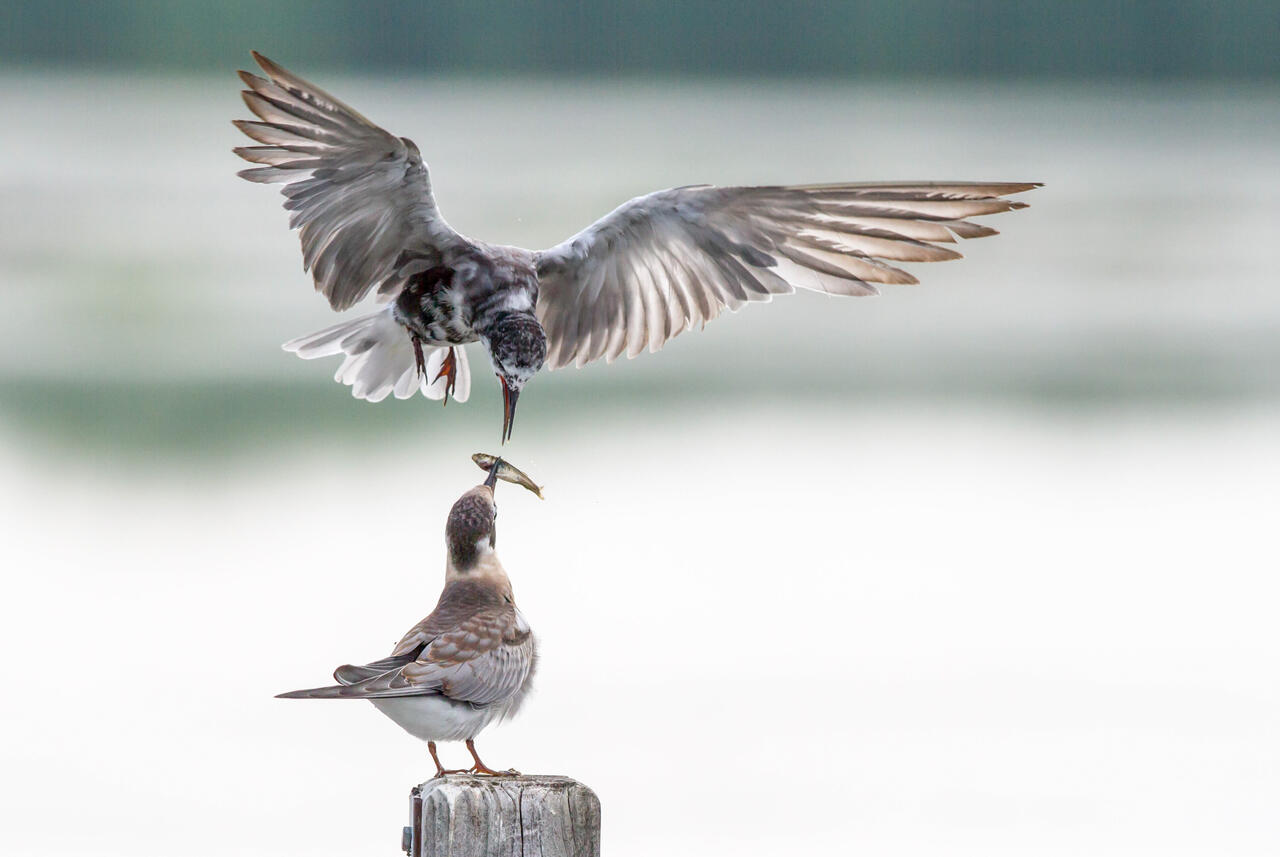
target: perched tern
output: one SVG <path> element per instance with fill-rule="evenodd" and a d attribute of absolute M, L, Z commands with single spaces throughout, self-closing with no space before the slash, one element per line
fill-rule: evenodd
<path fill-rule="evenodd" d="M 537 659 L 535 641 L 529 625 L 516 606 L 509 579 L 494 550 L 496 508 L 494 496 L 498 467 L 493 468 L 484 483 L 470 490 L 454 503 L 446 524 L 447 557 L 444 589 L 433 612 L 406 633 L 388 657 L 363 665 L 342 665 L 333 673 L 338 685 L 280 693 L 280 698 L 331 699 L 366 699 L 410 734 L 426 742 L 438 775 L 464 772 L 445 770 L 437 754 L 436 741 L 465 741 L 474 763 L 466 772 L 493 775 L 517 773 L 491 769 L 481 761 L 475 749 L 474 738 L 491 723 L 514 715 L 529 690 Z"/>

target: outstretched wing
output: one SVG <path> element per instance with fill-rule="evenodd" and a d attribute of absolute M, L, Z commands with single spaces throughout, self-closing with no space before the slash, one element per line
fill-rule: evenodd
<path fill-rule="evenodd" d="M 362 667 L 343 666 L 334 675 L 343 685 L 281 693 L 280 698 L 349 698 L 370 699 L 439 694 L 454 700 L 480 705 L 502 702 L 514 696 L 524 684 L 534 666 L 534 641 L 529 628 L 513 605 L 502 603 L 478 611 L 440 633 L 432 634 L 429 630 L 430 617 L 409 633 L 391 658 Z M 407 646 L 409 652 L 417 651 L 416 658 L 401 651 Z M 389 669 L 367 675 L 384 665 Z"/>
<path fill-rule="evenodd" d="M 997 230 L 969 222 L 966 218 L 1026 207 L 1003 196 L 1036 188 L 1039 183 L 910 183 L 727 188 L 695 186 L 665 190 L 631 200 L 569 240 L 538 254 L 539 297 L 537 312 L 549 338 L 548 364 L 551 368 L 639 354 L 646 347 L 655 352 L 671 337 L 751 301 L 760 301 L 801 288 L 838 295 L 876 295 L 875 283 L 917 283 L 915 277 L 889 263 L 907 261 L 936 261 L 959 258 L 961 253 L 938 244 L 995 234 Z"/>
<path fill-rule="evenodd" d="M 467 243 L 441 217 L 432 194 L 428 172 L 415 144 L 407 138 L 397 138 L 329 94 L 255 52 L 253 56 L 269 77 L 238 72 L 248 89 L 241 93 L 247 106 L 262 121 L 234 120 L 235 126 L 262 145 L 239 147 L 233 151 L 245 160 L 266 166 L 241 171 L 238 175 L 253 182 L 284 182 L 285 208 L 290 211 L 290 227 L 300 230 L 304 267 L 335 310 L 349 309 L 376 287 L 380 294 L 396 294 L 410 274 L 432 267 L 445 249 Z"/>

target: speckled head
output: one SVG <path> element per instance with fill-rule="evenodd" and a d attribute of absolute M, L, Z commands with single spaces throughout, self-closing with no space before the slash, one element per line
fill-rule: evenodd
<path fill-rule="evenodd" d="M 490 354 L 494 371 L 502 383 L 504 395 L 504 420 L 502 437 L 504 442 L 510 437 L 518 398 L 525 384 L 541 369 L 547 355 L 547 342 L 544 330 L 533 313 L 511 312 L 500 315 L 481 336 Z"/>
<path fill-rule="evenodd" d="M 497 477 L 492 474 L 486 483 L 470 490 L 456 501 L 450 511 L 446 526 L 446 542 L 448 546 L 450 566 L 456 571 L 463 572 L 475 567 L 483 556 L 492 552 L 496 543 L 496 504 L 494 498 L 494 484 Z"/>

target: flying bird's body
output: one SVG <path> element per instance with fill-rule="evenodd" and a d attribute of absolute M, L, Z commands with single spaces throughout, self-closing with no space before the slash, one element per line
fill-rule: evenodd
<path fill-rule="evenodd" d="M 404 635 L 389 657 L 366 664 L 341 666 L 333 673 L 338 685 L 281 693 L 284 698 L 333 699 L 365 699 L 414 737 L 426 741 L 439 774 L 444 772 L 436 753 L 436 741 L 465 741 L 475 761 L 472 773 L 495 773 L 476 756 L 473 740 L 486 726 L 516 714 L 530 688 L 536 663 L 536 645 L 530 626 L 516 607 L 509 579 L 494 550 L 494 475 L 459 499 L 452 508 L 446 528 L 448 551 L 445 586 L 435 609 Z"/>
<path fill-rule="evenodd" d="M 433 345 L 461 345 L 479 340 L 481 331 L 491 330 L 501 315 L 514 312 L 532 313 L 537 300 L 537 277 L 531 254 L 518 248 L 483 246 L 470 244 L 461 251 L 451 254 L 438 265 L 410 278 L 393 304 L 392 316 L 411 334 Z"/>
<path fill-rule="evenodd" d="M 255 53 L 267 78 L 241 71 L 246 104 L 259 119 L 235 124 L 260 145 L 235 149 L 242 158 L 264 166 L 240 172 L 247 180 L 282 183 L 291 226 L 300 230 L 305 267 L 334 310 L 346 310 L 373 293 L 390 304 L 382 310 L 285 344 L 303 358 L 345 355 L 335 379 L 352 386 L 354 396 L 376 402 L 388 396 L 467 399 L 471 379 L 463 345 L 480 341 L 504 390 L 504 439 L 510 435 L 516 402 L 523 387 L 545 364 L 549 369 L 657 351 L 669 339 L 744 305 L 801 289 L 845 296 L 877 294 L 876 285 L 914 283 L 916 279 L 893 263 L 950 260 L 961 255 L 946 244 L 996 233 L 966 219 L 1026 207 L 1004 197 L 1031 189 L 1036 183 L 926 182 L 758 187 L 689 186 L 660 191 L 632 199 L 560 245 L 541 251 L 490 245 L 464 237 L 448 226 L 436 206 L 426 165 L 413 141 L 394 136 L 324 91 Z"/>

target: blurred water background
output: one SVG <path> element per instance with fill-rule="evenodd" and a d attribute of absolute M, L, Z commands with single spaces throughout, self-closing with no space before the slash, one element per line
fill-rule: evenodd
<path fill-rule="evenodd" d="M 435 602 L 443 563 L 440 533 L 449 503 L 480 478 L 468 454 L 496 450 L 502 400 L 478 349 L 470 403 L 358 402 L 331 380 L 332 361 L 302 363 L 277 345 L 333 320 L 305 276 L 275 190 L 235 180 L 239 85 L 230 72 L 257 46 L 423 148 L 443 212 L 459 231 L 496 242 L 548 247 L 637 193 L 675 185 L 906 179 L 1043 180 L 1026 210 L 983 220 L 1003 234 L 962 244 L 965 260 L 913 267 L 923 284 L 847 301 L 802 294 L 751 307 L 636 360 L 540 375 L 522 400 L 510 457 L 549 487 L 547 502 L 501 488 L 500 551 L 545 651 L 538 691 L 517 721 L 486 733 L 478 744 L 490 764 L 578 776 L 601 794 L 607 854 L 1264 854 L 1280 848 L 1280 707 L 1275 525 L 1280 499 L 1280 295 L 1275 246 L 1280 229 L 1280 90 L 1256 50 L 1239 73 L 1093 75 L 926 77 L 748 69 L 740 75 L 604 74 L 589 61 L 478 75 L 475 45 L 456 69 L 395 70 L 396 51 L 325 64 L 316 42 L 240 42 L 212 29 L 241 52 L 142 62 L 122 48 L 86 58 L 64 45 L 0 68 L 0 284 L 7 306 L 0 318 L 0 639 L 11 662 L 2 697 L 0 835 L 11 854 L 394 853 L 408 788 L 431 772 L 425 750 L 364 705 L 281 703 L 272 693 L 322 682 L 336 663 L 378 657 Z"/>

